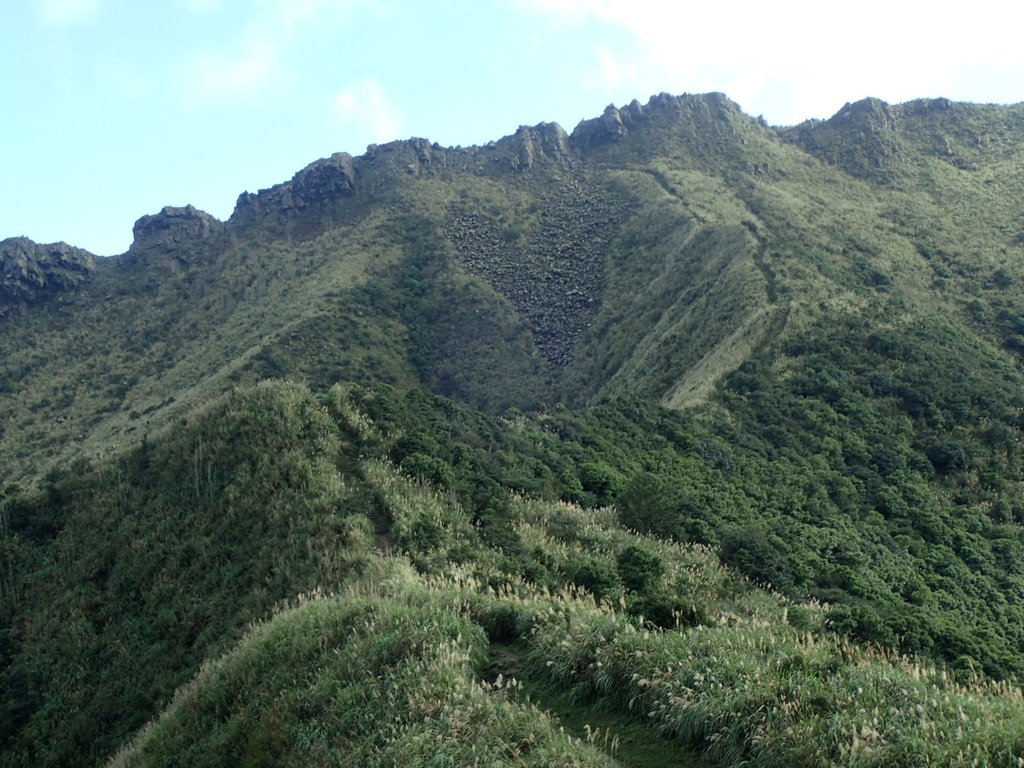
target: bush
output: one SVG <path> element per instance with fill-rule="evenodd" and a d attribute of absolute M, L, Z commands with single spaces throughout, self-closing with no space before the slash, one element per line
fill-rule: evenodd
<path fill-rule="evenodd" d="M 578 565 L 572 576 L 573 582 L 591 592 L 598 601 L 618 592 L 621 588 L 620 575 L 608 560 L 591 558 Z"/>
<path fill-rule="evenodd" d="M 618 574 L 626 588 L 631 591 L 641 593 L 649 592 L 657 588 L 664 573 L 664 564 L 658 556 L 636 545 L 631 545 L 623 550 L 617 558 Z"/>
<path fill-rule="evenodd" d="M 951 441 L 934 445 L 928 448 L 926 452 L 928 459 L 939 474 L 950 474 L 965 471 L 970 465 L 969 457 L 963 445 L 955 441 Z"/>
<path fill-rule="evenodd" d="M 783 592 L 792 591 L 795 586 L 791 568 L 785 556 L 766 533 L 748 528 L 731 532 L 723 538 L 721 557 L 726 564 L 738 569 L 754 581 L 762 585 L 769 585 Z"/>
<path fill-rule="evenodd" d="M 446 489 L 450 487 L 454 479 L 452 469 L 446 462 L 433 456 L 417 452 L 408 456 L 401 461 L 401 469 L 410 476 L 433 484 L 439 488 Z"/>
<path fill-rule="evenodd" d="M 584 490 L 593 494 L 598 504 L 607 504 L 612 503 L 621 491 L 624 483 L 621 474 L 603 462 L 587 462 L 580 467 L 579 478 Z"/>

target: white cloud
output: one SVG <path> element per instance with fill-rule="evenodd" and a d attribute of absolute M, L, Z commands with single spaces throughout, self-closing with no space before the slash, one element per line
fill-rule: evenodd
<path fill-rule="evenodd" d="M 379 14 L 389 13 L 389 3 L 369 0 L 273 0 L 268 7 L 270 15 L 286 30 L 290 32 L 300 25 L 315 19 L 319 22 L 324 21 L 329 17 L 332 23 L 338 23 L 346 18 L 350 12 L 361 6 L 366 6 Z"/>
<path fill-rule="evenodd" d="M 890 101 L 943 95 L 958 99 L 1020 101 L 1024 79 L 1024 54 L 1015 38 L 1024 20 L 1024 7 L 995 0 L 975 0 L 969 11 L 880 0 L 863 0 L 855 5 L 786 0 L 773 2 L 664 3 L 660 0 L 506 0 L 517 7 L 545 16 L 550 22 L 575 27 L 594 22 L 616 29 L 622 40 L 614 58 L 598 51 L 596 58 L 607 88 L 633 87 L 639 99 L 647 95 L 641 88 L 674 92 L 724 91 L 751 113 L 763 113 L 771 123 L 793 123 L 809 117 L 829 117 L 845 103 L 871 94 Z M 1005 83 L 1001 96 L 993 96 L 994 83 Z M 615 61 L 630 63 L 619 70 Z"/>
<path fill-rule="evenodd" d="M 387 97 L 377 82 L 372 79 L 364 79 L 345 88 L 335 95 L 330 106 L 330 115 L 333 121 L 354 127 L 366 134 L 371 143 L 381 143 L 397 139 L 399 135 L 401 123 L 400 114 L 397 108 Z"/>
<path fill-rule="evenodd" d="M 610 89 L 612 91 L 620 91 L 627 87 L 631 87 L 640 79 L 636 65 L 611 49 L 606 47 L 599 47 L 594 52 L 598 62 L 597 72 L 590 74 L 585 78 L 587 86 L 594 90 Z"/>
<path fill-rule="evenodd" d="M 36 14 L 42 21 L 48 24 L 68 26 L 81 24 L 92 20 L 100 8 L 101 0 L 37 0 L 33 6 Z"/>

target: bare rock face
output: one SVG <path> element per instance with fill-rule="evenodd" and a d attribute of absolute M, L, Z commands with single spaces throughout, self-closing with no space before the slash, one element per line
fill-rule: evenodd
<path fill-rule="evenodd" d="M 699 126 L 701 130 L 717 134 L 728 130 L 733 121 L 742 116 L 739 106 L 720 93 L 673 95 L 663 93 L 650 97 L 648 104 L 642 105 L 636 100 L 620 108 L 610 104 L 599 117 L 580 122 L 570 136 L 571 145 L 579 151 L 606 144 L 620 142 L 629 134 L 646 123 L 656 123 L 690 127 Z"/>
<path fill-rule="evenodd" d="M 373 169 L 390 168 L 392 172 L 418 177 L 428 172 L 434 167 L 445 168 L 447 164 L 449 151 L 439 145 L 424 138 L 413 137 L 409 139 L 390 142 L 383 144 L 371 144 L 364 155 L 355 160 L 355 164 L 364 163 Z"/>
<path fill-rule="evenodd" d="M 134 240 L 123 260 L 126 264 L 144 263 L 149 267 L 174 275 L 180 274 L 190 268 L 207 241 L 221 230 L 224 224 L 211 215 L 190 205 L 182 207 L 165 207 L 157 214 L 143 216 L 137 220 L 133 228 Z"/>
<path fill-rule="evenodd" d="M 183 207 L 165 207 L 157 214 L 144 216 L 137 220 L 133 228 L 134 241 L 131 247 L 132 251 L 161 247 L 173 248 L 207 239 L 219 230 L 222 225 L 215 217 L 190 205 Z"/>
<path fill-rule="evenodd" d="M 62 292 L 73 291 L 89 278 L 95 268 L 95 257 L 87 251 L 70 246 L 63 242 L 45 245 L 36 243 L 26 237 L 17 237 L 0 241 L 0 315 L 12 307 L 23 307 L 46 299 Z"/>
<path fill-rule="evenodd" d="M 519 144 L 518 156 L 513 158 L 513 168 L 532 168 L 540 158 L 545 157 L 562 164 L 570 164 L 575 156 L 569 144 L 569 137 L 563 128 L 556 123 L 542 123 L 532 127 L 521 126 L 512 139 Z"/>
<path fill-rule="evenodd" d="M 247 221 L 266 215 L 288 217 L 312 209 L 320 209 L 341 199 L 349 197 L 354 193 L 356 186 L 356 170 L 354 158 L 347 153 L 341 152 L 314 162 L 294 175 L 291 180 L 260 191 L 256 194 L 245 192 L 239 196 L 232 220 Z"/>
<path fill-rule="evenodd" d="M 631 122 L 632 113 L 624 110 L 621 111 L 611 103 L 605 109 L 601 117 L 582 121 L 574 130 L 571 137 L 573 145 L 582 149 L 607 143 L 620 141 L 627 133 L 627 123 Z M 643 109 L 635 102 L 637 114 Z M 625 112 L 627 120 L 623 120 L 623 112 Z"/>

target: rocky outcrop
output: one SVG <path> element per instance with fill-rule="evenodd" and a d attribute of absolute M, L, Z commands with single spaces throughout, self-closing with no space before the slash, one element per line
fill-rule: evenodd
<path fill-rule="evenodd" d="M 508 165 L 514 170 L 530 169 L 543 160 L 548 160 L 564 166 L 572 165 L 575 160 L 575 153 L 570 144 L 569 136 L 559 124 L 551 122 L 531 126 L 520 126 L 516 133 L 501 140 L 493 145 L 496 154 L 493 160 L 499 162 L 507 158 Z"/>
<path fill-rule="evenodd" d="M 320 211 L 326 206 L 354 195 L 357 183 L 356 161 L 349 153 L 339 152 L 330 157 L 317 160 L 295 174 L 291 180 L 254 193 L 244 192 L 239 196 L 231 221 L 236 222 L 251 221 L 265 215 L 289 217 L 311 210 Z"/>
<path fill-rule="evenodd" d="M 95 268 L 95 257 L 87 251 L 70 246 L 63 242 L 45 245 L 38 244 L 25 237 L 17 237 L 0 241 L 0 315 L 13 306 L 25 306 L 45 299 L 62 292 L 73 291 L 89 278 Z"/>
<path fill-rule="evenodd" d="M 709 123 L 718 132 L 730 130 L 736 118 L 744 117 L 739 107 L 720 93 L 690 96 L 656 95 L 645 106 L 636 101 L 620 108 L 610 105 L 601 117 L 581 122 L 570 136 L 558 123 L 548 122 L 520 127 L 514 134 L 481 146 L 445 147 L 420 137 L 367 146 L 365 154 L 355 157 L 343 152 L 311 163 L 290 180 L 255 193 L 242 192 L 228 224 L 240 231 L 251 225 L 259 225 L 294 236 L 310 237 L 341 221 L 354 206 L 348 205 L 349 200 L 372 198 L 398 179 L 459 170 L 497 176 L 509 170 L 525 171 L 546 163 L 577 171 L 583 150 L 620 140 L 646 123 L 655 122 L 671 132 L 676 123 L 695 136 Z M 707 148 L 691 140 L 693 151 L 702 153 Z M 672 141 L 686 140 L 686 136 L 675 136 Z"/>
<path fill-rule="evenodd" d="M 673 126 L 687 133 L 707 132 L 708 136 L 714 136 L 738 118 L 745 118 L 739 106 L 720 93 L 675 96 L 663 93 L 651 97 L 646 105 L 642 105 L 636 100 L 620 108 L 609 105 L 600 117 L 581 121 L 570 135 L 570 144 L 578 152 L 606 144 L 620 142 L 630 133 L 644 125 L 654 123 Z M 699 125 L 700 131 L 694 130 Z"/>
<path fill-rule="evenodd" d="M 573 152 L 570 146 L 568 135 L 562 127 L 556 123 L 542 123 L 532 128 L 524 126 L 520 127 L 516 134 L 520 142 L 520 165 L 524 167 L 532 167 L 540 156 L 549 158 L 557 162 L 565 164 L 570 163 L 573 159 Z"/>
<path fill-rule="evenodd" d="M 628 132 L 628 126 L 634 123 L 642 113 L 643 109 L 635 99 L 631 104 L 621 110 L 613 105 L 608 105 L 600 117 L 581 121 L 573 131 L 571 138 L 572 145 L 581 150 L 587 149 L 594 146 L 621 141 Z"/>
<path fill-rule="evenodd" d="M 357 159 L 357 163 L 364 163 L 370 166 L 387 168 L 416 177 L 436 167 L 443 168 L 447 167 L 449 154 L 458 151 L 445 148 L 424 138 L 410 138 L 412 139 L 390 142 L 382 145 L 374 144 L 369 146 L 365 154 Z"/>
<path fill-rule="evenodd" d="M 130 250 L 137 251 L 155 248 L 174 248 L 191 245 L 209 238 L 220 230 L 222 223 L 213 216 L 190 205 L 183 207 L 165 207 L 157 214 L 143 216 L 135 222 L 133 229 L 133 243 Z"/>

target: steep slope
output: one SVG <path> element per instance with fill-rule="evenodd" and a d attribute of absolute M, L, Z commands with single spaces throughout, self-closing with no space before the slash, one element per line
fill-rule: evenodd
<path fill-rule="evenodd" d="M 50 463 L 131 443 L 188 406 L 233 384 L 275 375 L 298 376 L 319 387 L 340 379 L 410 384 L 416 381 L 493 411 L 560 400 L 573 405 L 616 393 L 639 393 L 676 408 L 708 399 L 716 381 L 778 337 L 789 321 L 796 331 L 822 314 L 892 315 L 913 323 L 920 313 L 948 317 L 988 343 L 1014 350 L 1022 336 L 1014 303 L 1020 296 L 1021 206 L 1020 110 L 926 101 L 891 107 L 875 100 L 848 106 L 829 121 L 777 131 L 747 116 L 722 95 L 660 97 L 607 111 L 569 133 L 544 123 L 483 147 L 447 149 L 416 139 L 375 147 L 356 159 L 343 153 L 314 163 L 283 185 L 240 197 L 234 216 L 225 224 L 187 206 L 140 219 L 131 251 L 78 272 L 60 299 L 29 305 L 8 297 L 0 369 L 4 390 L 25 394 L 2 402 L 7 480 L 40 476 Z"/>
<path fill-rule="evenodd" d="M 1022 751 L 1018 681 L 1024 677 L 1024 259 L 1024 108 L 929 102 L 849 104 L 831 120 L 778 129 L 745 115 L 723 95 L 708 93 L 613 107 L 571 132 L 543 123 L 482 147 L 446 149 L 417 138 L 319 160 L 278 186 L 242 197 L 226 223 L 186 205 L 139 219 L 129 253 L 104 260 L 66 246 L 4 240 L 0 325 L 0 654 L 5 700 L 0 737 L 5 764 L 86 764 L 105 759 L 190 685 L 120 757 L 127 764 L 181 760 L 195 744 L 221 758 L 243 743 L 284 760 L 333 759 L 325 737 L 381 760 L 406 756 L 473 710 L 491 719 L 477 747 L 514 744 L 591 765 L 609 758 L 557 733 L 548 711 L 585 736 L 574 701 L 624 732 L 636 727 L 631 707 L 713 763 L 794 764 L 909 762 L 1016 764 Z M 437 619 L 420 645 L 387 649 L 378 687 L 368 690 L 339 659 L 366 641 L 337 629 L 384 593 L 380 626 Z M 315 692 L 357 691 L 366 717 L 404 701 L 396 727 L 362 734 Z M 444 683 L 441 712 L 412 707 L 420 689 L 402 670 Z M 489 688 L 497 671 L 520 674 L 542 708 Z M 297 595 L 320 589 L 341 597 L 318 598 L 247 633 L 246 627 Z M 297 625 L 311 629 L 291 645 L 281 639 Z M 448 745 L 465 760 L 468 735 Z M 264 701 L 284 701 L 278 723 Z"/>
<path fill-rule="evenodd" d="M 744 208 L 714 205 L 716 217 L 701 225 L 639 152 L 654 154 L 688 136 L 676 128 L 680 105 L 696 115 L 691 135 L 724 119 L 742 127 L 724 133 L 767 132 L 718 96 L 653 99 L 638 126 L 650 124 L 659 145 L 638 128 L 614 146 L 637 149 L 623 156 L 623 167 L 612 168 L 604 160 L 617 133 L 583 123 L 571 137 L 555 125 L 530 127 L 487 147 L 446 150 L 418 139 L 372 148 L 359 159 L 342 154 L 316 162 L 276 188 L 241 196 L 232 218 L 223 224 L 192 208 L 170 208 L 139 220 L 130 252 L 99 264 L 92 278 L 69 298 L 5 320 L 3 378 L 28 396 L 3 402 L 8 479 L 38 477 L 54 459 L 92 454 L 129 442 L 229 384 L 285 374 L 323 386 L 341 378 L 409 384 L 417 380 L 490 410 L 537 405 L 559 397 L 575 403 L 616 389 L 664 395 L 700 361 L 708 382 L 765 334 L 765 289 L 754 263 L 757 241 L 742 227 Z M 722 298 L 706 318 L 698 297 L 712 287 Z M 629 315 L 617 337 L 605 339 L 597 331 Z M 724 107 L 726 115 L 706 113 L 705 100 Z M 628 302 L 648 293 L 642 313 Z M 714 355 L 721 343 L 739 352 Z"/>

